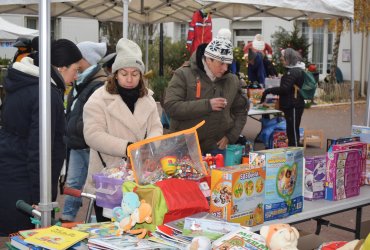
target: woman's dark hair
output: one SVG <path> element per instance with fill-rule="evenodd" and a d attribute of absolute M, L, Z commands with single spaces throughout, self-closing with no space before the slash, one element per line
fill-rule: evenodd
<path fill-rule="evenodd" d="M 108 93 L 113 94 L 118 94 L 117 85 L 116 87 L 117 77 L 116 79 L 118 71 L 112 75 L 108 77 L 107 83 L 105 87 Z M 145 85 L 144 83 L 142 74 L 140 72 L 140 78 L 138 87 L 139 86 L 140 86 L 139 93 L 139 98 L 140 98 L 148 94 L 148 90 Z"/>

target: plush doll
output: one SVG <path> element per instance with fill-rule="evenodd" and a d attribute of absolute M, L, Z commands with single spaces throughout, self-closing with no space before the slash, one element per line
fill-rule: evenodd
<path fill-rule="evenodd" d="M 291 225 L 285 224 L 271 224 L 273 225 L 263 226 L 261 228 L 260 233 L 264 238 L 266 242 L 266 244 L 269 250 L 297 250 L 298 239 L 299 237 L 299 233 L 296 228 L 289 226 Z"/>
<path fill-rule="evenodd" d="M 137 238 L 143 239 L 147 233 L 147 229 L 141 228 L 143 229 L 130 229 L 133 227 L 138 223 L 151 223 L 152 221 L 152 209 L 151 205 L 145 202 L 145 200 L 141 200 L 140 205 L 139 207 L 135 209 L 131 215 L 124 218 L 117 224 L 118 228 L 117 235 L 122 235 L 124 231 L 125 232 L 132 234 L 138 234 Z"/>
<path fill-rule="evenodd" d="M 137 194 L 133 192 L 124 192 L 121 204 L 121 207 L 117 207 L 113 208 L 113 217 L 118 223 L 126 217 L 129 217 L 134 211 L 134 210 L 138 208 L 140 204 L 139 198 Z"/>
<path fill-rule="evenodd" d="M 210 239 L 204 236 L 198 236 L 193 238 L 191 243 L 186 247 L 186 250 L 211 250 L 212 248 Z"/>

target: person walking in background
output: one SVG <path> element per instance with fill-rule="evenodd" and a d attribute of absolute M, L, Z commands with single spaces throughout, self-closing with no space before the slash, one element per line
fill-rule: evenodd
<path fill-rule="evenodd" d="M 32 51 L 32 47 L 31 40 L 27 38 L 22 37 L 18 37 L 16 41 L 13 46 L 17 48 L 17 50 L 13 58 L 13 61 L 11 62 L 20 62 L 22 58 L 23 58 L 29 55 Z"/>
<path fill-rule="evenodd" d="M 4 216 L 0 216 L 0 235 L 7 235 L 21 230 L 30 229 L 34 227 L 30 219 L 30 215 L 17 210 L 15 205 L 18 200 L 22 200 L 32 205 L 38 205 L 40 199 L 39 126 L 39 58 L 24 57 L 20 62 L 15 62 L 9 67 L 7 76 L 4 83 L 4 87 L 7 93 L 2 109 L 2 116 L 3 126 L 0 131 L 0 190 L 0 201 L 0 213 Z M 51 63 L 54 74 L 51 80 L 50 97 L 50 107 L 51 163 L 51 197 L 53 202 L 57 199 L 58 180 L 65 157 L 65 145 L 63 141 L 65 130 L 65 116 L 63 102 L 63 93 L 57 86 L 77 79 L 78 63 L 82 56 L 76 45 L 67 39 L 61 39 L 51 43 Z"/>
<path fill-rule="evenodd" d="M 102 86 L 107 79 L 107 75 L 99 64 L 99 62 L 106 53 L 107 49 L 106 43 L 98 43 L 86 41 L 78 44 L 77 45 L 83 57 L 80 61 L 79 66 L 80 72 L 78 78 L 68 96 L 66 117 L 67 119 L 65 142 L 69 153 L 67 169 L 66 186 L 76 189 L 82 190 L 86 180 L 89 162 L 89 148 L 86 143 L 83 134 L 83 107 L 88 99 L 95 90 Z M 63 211 L 61 219 L 64 221 L 74 221 L 79 210 L 82 204 L 81 198 L 73 197 L 66 194 Z"/>
<path fill-rule="evenodd" d="M 207 122 L 197 130 L 201 149 L 203 154 L 209 153 L 216 154 L 225 152 L 226 145 L 235 143 L 239 137 L 242 130 L 245 125 L 247 117 L 247 99 L 242 95 L 239 78 L 228 71 L 228 66 L 233 62 L 233 47 L 230 40 L 231 36 L 231 32 L 227 29 L 221 29 L 215 38 L 208 44 L 201 44 L 191 57 L 190 62 L 185 63 L 182 67 L 176 70 L 167 88 L 164 103 L 164 108 L 171 118 L 170 123 L 170 131 L 173 132 L 191 128 L 203 120 Z"/>
<path fill-rule="evenodd" d="M 84 130 L 84 136 L 87 144 L 90 148 L 90 158 L 87 181 L 85 186 L 85 190 L 90 193 L 95 193 L 95 189 L 92 175 L 102 171 L 105 164 L 107 168 L 117 166 L 127 155 L 127 146 L 134 142 L 137 142 L 147 138 L 158 136 L 163 134 L 163 129 L 157 109 L 156 102 L 152 96 L 153 92 L 145 87 L 143 76 L 145 68 L 142 58 L 142 53 L 140 47 L 132 41 L 125 38 L 121 38 L 116 45 L 116 58 L 112 66 L 113 75 L 109 76 L 107 83 L 93 93 L 85 105 L 83 114 Z M 102 209 L 96 206 L 94 207 L 98 222 L 104 220 L 102 216 Z"/>
<path fill-rule="evenodd" d="M 265 100 L 267 94 L 279 95 L 279 103 L 280 109 L 284 112 L 284 116 L 286 120 L 286 131 L 288 139 L 288 145 L 296 147 L 300 145 L 299 143 L 300 139 L 299 132 L 299 128 L 304 109 L 304 101 L 303 97 L 302 97 L 297 89 L 302 87 L 304 79 L 304 73 L 305 65 L 302 61 L 301 57 L 299 53 L 293 49 L 287 48 L 280 53 L 282 53 L 281 60 L 286 69 L 286 71 L 281 79 L 280 86 L 271 88 L 265 90 L 261 99 L 262 104 Z"/>
<path fill-rule="evenodd" d="M 248 80 L 252 83 L 257 82 L 263 86 L 264 87 L 266 75 L 265 67 L 263 61 L 263 56 L 260 52 L 256 52 L 251 49 L 249 49 L 247 67 L 248 65 Z"/>

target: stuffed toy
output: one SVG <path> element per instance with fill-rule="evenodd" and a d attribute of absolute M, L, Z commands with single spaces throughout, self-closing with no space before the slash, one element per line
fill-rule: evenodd
<path fill-rule="evenodd" d="M 133 227 L 138 223 L 151 223 L 152 221 L 152 209 L 151 205 L 145 202 L 145 200 L 141 200 L 140 205 L 139 207 L 135 209 L 131 215 L 124 218 L 116 224 L 118 227 L 117 236 L 122 235 L 124 231 L 125 232 L 137 235 L 137 237 L 141 239 L 144 238 L 147 233 L 147 229 L 142 228 L 140 229 L 130 229 Z"/>
<path fill-rule="evenodd" d="M 210 239 L 204 236 L 197 236 L 199 237 L 194 237 L 191 242 L 186 248 L 186 250 L 211 250 L 212 248 Z"/>
<path fill-rule="evenodd" d="M 251 49 L 255 52 L 259 52 L 263 54 L 263 56 L 267 56 L 267 57 L 270 61 L 272 58 L 272 50 L 271 45 L 265 42 L 263 36 L 260 34 L 256 34 L 252 42 L 247 43 L 243 49 L 244 53 L 244 58 L 248 58 L 249 49 Z"/>
<path fill-rule="evenodd" d="M 285 224 L 271 224 L 273 225 L 263 226 L 261 228 L 260 233 L 264 238 L 266 242 L 266 244 L 269 250 L 297 250 L 298 239 L 299 237 L 299 233 L 296 228 L 289 226 L 291 225 Z"/>
<path fill-rule="evenodd" d="M 121 207 L 117 207 L 113 208 L 113 217 L 118 223 L 126 217 L 130 216 L 134 211 L 136 209 L 140 206 L 140 203 L 139 198 L 137 194 L 133 192 L 124 192 L 121 204 Z"/>

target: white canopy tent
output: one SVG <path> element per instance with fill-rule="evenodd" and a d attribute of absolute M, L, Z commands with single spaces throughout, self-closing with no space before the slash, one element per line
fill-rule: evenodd
<path fill-rule="evenodd" d="M 6 20 L 1 17 L 0 18 L 0 38 L 16 38 L 20 36 L 30 38 L 32 38 L 38 35 L 38 30 L 26 28 L 22 26 L 17 25 Z"/>
<path fill-rule="evenodd" d="M 127 34 L 127 21 L 146 24 L 150 23 L 172 21 L 176 22 L 181 20 L 189 21 L 194 11 L 201 8 L 210 8 L 214 17 L 224 17 L 234 20 L 241 20 L 253 16 L 273 16 L 291 20 L 301 17 L 343 16 L 353 19 L 353 0 L 319 0 L 313 1 L 289 0 L 260 0 L 256 1 L 248 0 L 222 0 L 218 1 L 184 0 L 113 0 L 109 1 L 101 0 L 57 0 L 52 3 L 48 0 L 1 0 L 0 5 L 0 13 L 29 14 L 40 15 L 40 54 L 41 58 L 40 91 L 40 125 L 40 162 L 40 178 L 41 184 L 40 197 L 40 206 L 43 217 L 42 226 L 50 225 L 51 200 L 50 167 L 50 109 L 48 103 L 50 103 L 49 89 L 50 75 L 50 40 L 49 36 L 50 30 L 50 16 L 67 16 L 95 18 L 101 21 L 124 21 L 124 34 Z M 353 97 L 353 86 L 352 88 L 352 99 Z"/>

